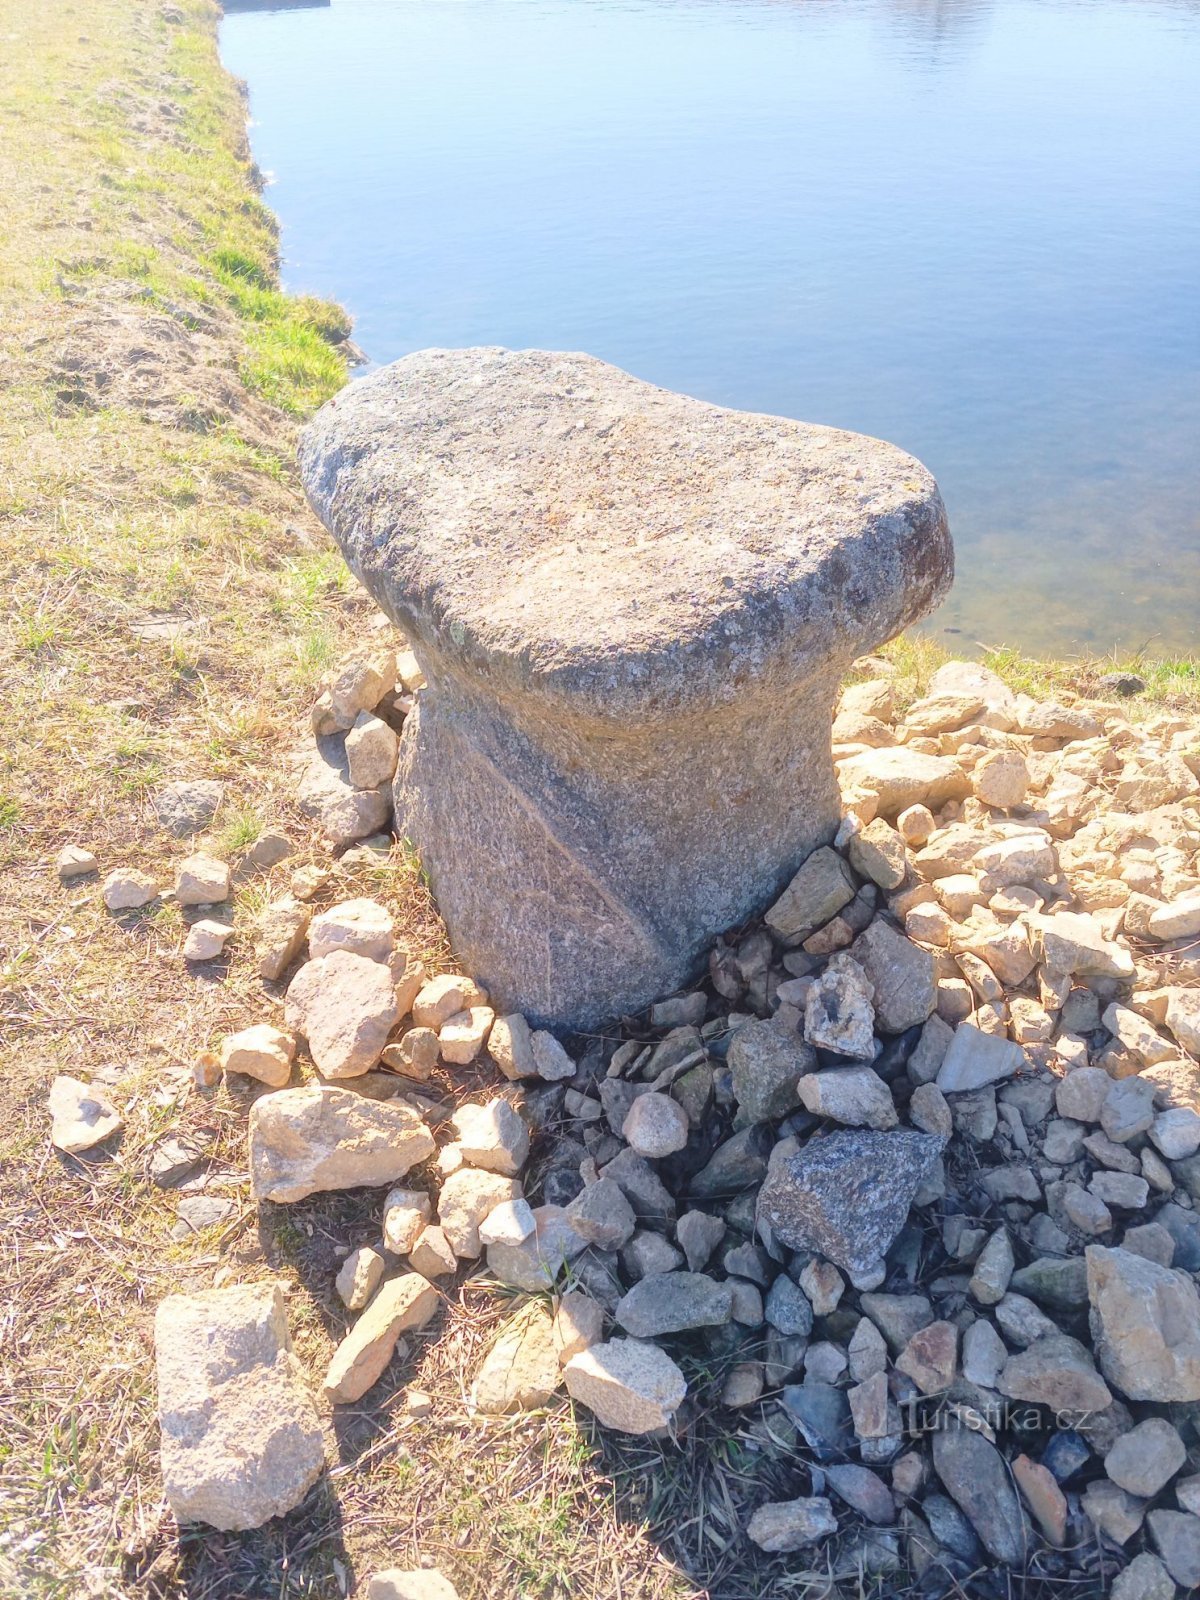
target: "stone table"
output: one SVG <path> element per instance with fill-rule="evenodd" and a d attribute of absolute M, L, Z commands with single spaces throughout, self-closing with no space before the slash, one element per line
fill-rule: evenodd
<path fill-rule="evenodd" d="M 684 983 L 714 935 L 762 909 L 839 820 L 829 736 L 834 692 L 849 662 L 929 611 L 950 587 L 954 560 L 942 502 L 932 476 L 908 454 L 871 438 L 790 420 L 727 410 L 654 387 L 587 355 L 486 349 L 420 351 L 350 385 L 318 413 L 303 435 L 300 459 L 306 492 L 359 578 L 408 638 L 428 681 L 405 727 L 395 785 L 397 830 L 419 849 L 457 953 L 502 1009 L 521 1010 L 540 1025 L 585 1026 L 636 1008 Z"/>

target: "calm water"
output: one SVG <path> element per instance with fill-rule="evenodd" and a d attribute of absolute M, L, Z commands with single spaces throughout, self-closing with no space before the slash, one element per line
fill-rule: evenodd
<path fill-rule="evenodd" d="M 339 298 L 356 316 L 356 338 L 376 363 L 425 346 L 485 343 L 587 350 L 655 382 L 727 405 L 794 416 L 882 435 L 920 455 L 941 481 L 958 547 L 959 580 L 932 628 L 962 631 L 951 643 L 1008 643 L 1049 652 L 1148 644 L 1157 652 L 1200 647 L 1200 0 L 332 0 L 332 4 L 232 12 L 222 25 L 225 61 L 250 84 L 255 155 L 274 180 L 268 198 L 281 217 L 287 286 Z"/>

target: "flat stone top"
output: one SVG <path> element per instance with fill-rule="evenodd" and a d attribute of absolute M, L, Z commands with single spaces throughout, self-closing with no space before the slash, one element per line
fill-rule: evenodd
<path fill-rule="evenodd" d="M 300 457 L 306 492 L 361 579 L 401 625 L 447 661 L 487 675 L 496 690 L 536 691 L 611 715 L 709 705 L 768 675 L 784 686 L 834 655 L 847 659 L 882 642 L 936 604 L 952 581 L 953 554 L 937 484 L 921 464 L 889 443 L 792 420 L 728 410 L 655 387 L 588 355 L 483 348 L 418 352 L 351 384 L 321 410 L 303 435 Z"/>

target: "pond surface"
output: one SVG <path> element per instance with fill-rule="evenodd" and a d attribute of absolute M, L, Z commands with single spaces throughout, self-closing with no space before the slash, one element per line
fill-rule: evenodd
<path fill-rule="evenodd" d="M 1005 643 L 1054 655 L 1119 646 L 1164 654 L 1200 645 L 1200 0 L 337 0 L 288 6 L 232 0 L 221 34 L 225 62 L 250 85 L 254 154 L 274 180 L 266 196 L 282 220 L 286 286 L 339 299 L 356 317 L 356 340 L 380 364 L 421 346 L 487 344 L 588 350 L 648 380 L 726 405 L 829 423 L 889 438 L 922 457 L 942 485 L 959 554 L 956 590 L 929 626 L 957 648 Z"/>

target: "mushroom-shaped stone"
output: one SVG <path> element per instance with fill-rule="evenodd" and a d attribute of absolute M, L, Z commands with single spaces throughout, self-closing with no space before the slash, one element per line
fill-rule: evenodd
<path fill-rule="evenodd" d="M 395 788 L 397 830 L 419 849 L 457 952 L 501 1005 L 541 1024 L 586 1025 L 679 989 L 715 933 L 742 921 L 777 895 L 810 850 L 832 838 L 839 818 L 829 739 L 834 695 L 848 662 L 928 611 L 949 587 L 953 556 L 940 497 L 928 471 L 890 444 L 794 421 L 729 411 L 656 388 L 585 355 L 483 349 L 417 352 L 348 388 L 307 427 L 300 458 L 310 499 L 379 604 L 406 632 L 428 682 L 403 731 Z"/>

